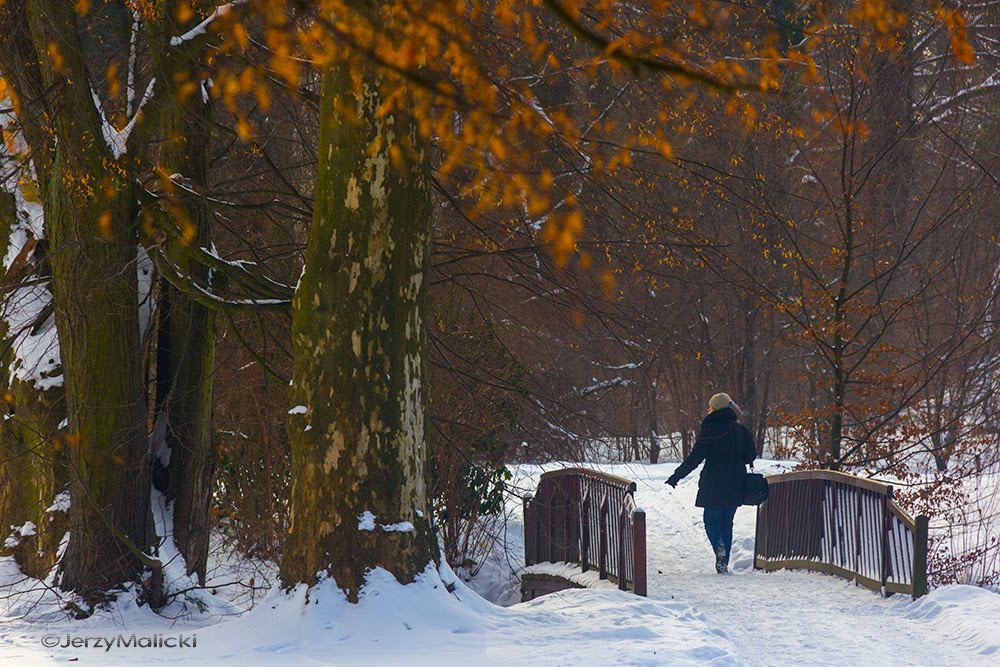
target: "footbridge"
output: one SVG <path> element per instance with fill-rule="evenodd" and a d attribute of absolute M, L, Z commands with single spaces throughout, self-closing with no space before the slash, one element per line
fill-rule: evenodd
<path fill-rule="evenodd" d="M 834 471 L 816 470 L 769 475 L 770 498 L 756 509 L 752 569 L 766 571 L 789 569 L 831 574 L 888 596 L 897 593 L 918 597 L 927 593 L 927 560 L 928 522 L 925 516 L 910 517 L 895 501 L 891 484 Z M 600 471 L 574 467 L 545 472 L 539 479 L 536 492 L 523 497 L 525 566 L 522 576 L 522 599 L 527 600 L 570 587 L 597 587 L 610 584 L 641 596 L 648 595 L 646 513 L 636 502 L 636 482 Z"/>

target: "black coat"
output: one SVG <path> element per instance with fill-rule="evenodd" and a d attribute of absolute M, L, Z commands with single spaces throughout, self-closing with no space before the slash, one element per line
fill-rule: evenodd
<path fill-rule="evenodd" d="M 732 408 L 724 408 L 710 413 L 703 419 L 698 437 L 690 454 L 679 466 L 669 480 L 675 483 L 689 474 L 704 460 L 705 464 L 700 477 L 696 506 L 713 508 L 737 506 L 741 504 L 746 466 L 756 459 L 756 448 L 749 430 L 737 422 L 737 416 Z"/>

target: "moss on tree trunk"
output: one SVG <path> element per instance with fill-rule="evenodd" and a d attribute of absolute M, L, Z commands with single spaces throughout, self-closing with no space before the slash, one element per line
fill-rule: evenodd
<path fill-rule="evenodd" d="M 54 302 L 64 373 L 70 442 L 69 451 L 72 502 L 69 517 L 71 536 L 62 564 L 62 587 L 93 598 L 108 588 L 132 579 L 141 571 L 140 561 L 114 533 L 116 528 L 142 549 L 148 542 L 150 464 L 142 386 L 136 267 L 137 235 L 130 213 L 133 198 L 130 184 L 122 183 L 115 196 L 99 202 L 76 189 L 64 178 L 52 178 L 45 208 L 51 246 Z M 53 173 L 102 173 L 87 168 L 100 158 L 79 159 L 95 149 L 81 142 L 71 147 L 79 153 L 71 160 L 63 160 L 66 140 L 57 148 Z"/>
<path fill-rule="evenodd" d="M 425 477 L 426 367 L 427 337 L 425 323 L 431 230 L 431 208 L 426 159 L 418 147 L 413 122 L 398 111 L 380 116 L 377 111 L 383 100 L 374 70 L 339 63 L 324 75 L 320 114 L 319 171 L 305 265 L 293 306 L 294 377 L 291 394 L 293 407 L 287 421 L 292 457 L 291 526 L 280 571 L 285 586 L 314 582 L 318 573 L 329 573 L 354 601 L 369 568 L 383 567 L 406 583 L 438 557 L 436 540 L 430 524 Z M 368 513 L 374 516 L 370 530 L 359 520 Z"/>

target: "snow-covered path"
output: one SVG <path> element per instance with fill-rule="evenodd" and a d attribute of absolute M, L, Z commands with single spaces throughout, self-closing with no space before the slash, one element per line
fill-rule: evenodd
<path fill-rule="evenodd" d="M 675 491 L 663 483 L 676 464 L 652 466 L 623 466 L 603 467 L 608 471 L 637 481 L 636 502 L 646 510 L 649 586 L 649 598 L 685 602 L 712 627 L 723 631 L 749 665 L 828 665 L 832 664 L 929 665 L 1000 664 L 1000 637 L 991 629 L 1000 617 L 975 619 L 977 612 L 990 615 L 1000 608 L 998 595 L 969 587 L 951 586 L 917 602 L 900 595 L 887 599 L 838 578 L 812 573 L 783 571 L 768 573 L 752 570 L 755 510 L 741 507 L 736 516 L 731 576 L 718 576 L 702 525 L 700 509 L 694 507 L 697 472 L 681 482 Z M 764 463 L 764 473 L 780 472 L 780 464 Z"/>

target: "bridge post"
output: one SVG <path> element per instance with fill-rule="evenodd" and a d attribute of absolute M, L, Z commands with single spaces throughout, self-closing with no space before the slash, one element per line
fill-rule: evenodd
<path fill-rule="evenodd" d="M 893 497 L 893 488 L 890 484 L 886 489 L 885 493 L 882 498 L 883 522 L 881 534 L 880 563 L 881 596 L 887 597 L 887 583 L 889 571 L 889 556 L 888 558 L 889 546 L 888 541 L 891 528 L 890 503 Z"/>
<path fill-rule="evenodd" d="M 921 514 L 915 518 L 914 554 L 912 578 L 914 599 L 927 594 L 928 587 L 927 576 L 928 536 L 929 521 L 927 516 Z"/>
<path fill-rule="evenodd" d="M 858 586 L 858 581 L 857 576 L 860 571 L 861 563 L 862 546 L 861 539 L 862 511 L 863 493 L 859 491 L 855 494 L 857 499 L 856 502 L 855 545 L 854 564 L 853 571 L 855 574 L 855 585 Z"/>
<path fill-rule="evenodd" d="M 646 518 L 644 510 L 640 508 L 636 508 L 633 513 L 633 560 L 634 582 L 633 592 L 637 595 L 647 596 L 646 538 Z"/>
<path fill-rule="evenodd" d="M 545 549 L 538 554 L 541 559 L 543 552 L 545 559 L 549 562 L 555 562 L 555 542 L 556 536 L 555 525 L 556 517 L 554 512 L 555 506 L 555 485 L 553 485 L 546 495 L 546 501 L 543 506 L 545 513 L 545 518 L 543 524 L 543 531 L 545 542 Z"/>
<path fill-rule="evenodd" d="M 583 572 L 589 572 L 591 552 L 590 548 L 591 536 L 590 532 L 591 494 L 588 487 L 582 503 L 581 512 L 581 567 Z"/>
<path fill-rule="evenodd" d="M 563 531 L 564 553 L 564 561 L 574 563 L 579 561 L 579 546 L 578 542 L 579 520 L 579 478 L 567 476 L 564 480 L 564 492 L 566 500 L 566 509 L 563 513 L 564 519 Z"/>
<path fill-rule="evenodd" d="M 618 517 L 617 550 L 617 566 L 618 586 L 619 590 L 627 590 L 626 571 L 626 542 L 624 537 L 626 532 L 628 519 L 626 507 L 623 505 Z"/>
<path fill-rule="evenodd" d="M 598 558 L 599 572 L 599 578 L 606 581 L 608 574 L 607 570 L 608 540 L 608 503 L 606 495 L 599 511 L 599 554 Z"/>
<path fill-rule="evenodd" d="M 529 492 L 524 495 L 522 500 L 523 506 L 524 536 L 525 565 L 532 565 L 536 563 L 535 554 L 537 538 L 537 526 L 536 509 L 532 503 L 533 495 Z"/>

